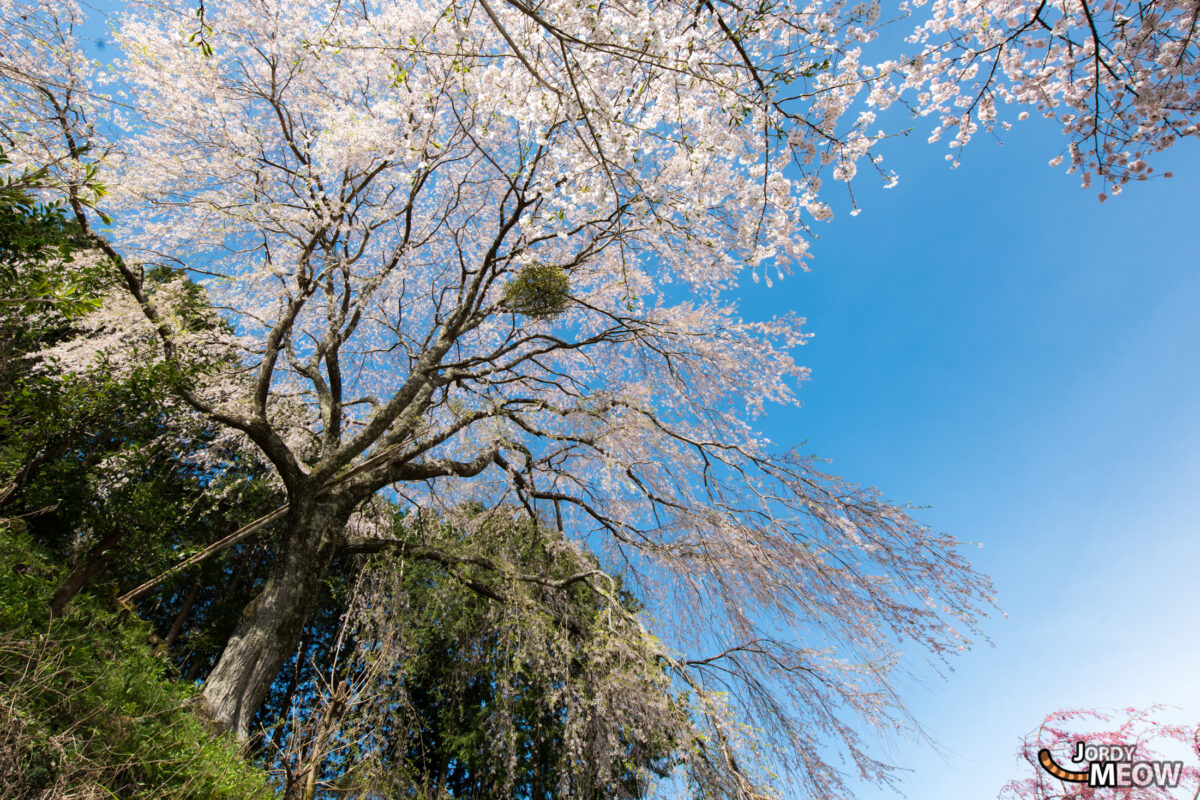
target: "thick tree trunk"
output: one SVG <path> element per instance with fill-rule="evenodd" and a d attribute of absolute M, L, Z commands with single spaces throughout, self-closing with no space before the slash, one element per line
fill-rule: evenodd
<path fill-rule="evenodd" d="M 319 597 L 322 583 L 330 569 L 349 511 L 335 506 L 304 504 L 289 513 L 286 532 L 280 537 L 275 559 L 261 592 L 246 608 L 215 666 L 205 681 L 201 698 L 203 711 L 221 731 L 232 731 L 240 740 L 248 737 L 252 718 L 265 699 L 269 689 L 288 657 L 297 647 L 303 628 Z"/>

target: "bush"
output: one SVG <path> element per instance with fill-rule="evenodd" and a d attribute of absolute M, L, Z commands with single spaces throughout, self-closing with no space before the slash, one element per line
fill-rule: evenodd
<path fill-rule="evenodd" d="M 144 623 L 104 609 L 91 597 L 79 596 L 64 616 L 52 618 L 47 605 L 62 574 L 35 550 L 17 521 L 0 521 L 0 800 L 68 798 L 247 800 L 272 797 L 262 773 L 238 755 L 237 744 L 228 738 L 213 736 L 193 710 L 196 687 L 169 679 L 167 661 L 147 644 L 150 629 Z"/>

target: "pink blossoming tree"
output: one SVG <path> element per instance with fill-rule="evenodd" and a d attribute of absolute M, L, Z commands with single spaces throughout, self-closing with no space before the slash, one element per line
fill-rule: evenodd
<path fill-rule="evenodd" d="M 636 591 L 657 634 L 655 664 L 688 692 L 699 731 L 690 763 L 707 767 L 700 795 L 763 797 L 778 765 L 821 798 L 844 794 L 843 775 L 821 755 L 826 737 L 847 748 L 863 778 L 885 779 L 886 767 L 868 756 L 847 714 L 888 729 L 906 724 L 889 683 L 899 637 L 939 657 L 965 647 L 991 600 L 988 582 L 969 568 L 953 538 L 931 532 L 873 493 L 822 473 L 808 457 L 775 451 L 752 427 L 768 403 L 792 403 L 804 373 L 792 353 L 805 339 L 801 317 L 743 321 L 734 301 L 740 279 L 780 279 L 806 257 L 806 227 L 831 216 L 822 180 L 851 182 L 863 163 L 879 172 L 877 113 L 900 101 L 937 118 L 959 145 L 1000 119 L 1005 104 L 1029 105 L 1063 122 L 1071 167 L 1114 186 L 1149 175 L 1148 154 L 1195 132 L 1195 4 L 938 2 L 910 40 L 914 53 L 869 65 L 862 55 L 882 24 L 878 3 L 601 2 L 500 0 L 394 3 L 237 0 L 209 6 L 154 0 L 121 17 L 112 85 L 100 81 L 72 38 L 80 15 L 68 1 L 0 2 L 8 27 L 0 40 L 3 146 L 15 165 L 48 166 L 97 247 L 107 255 L 167 361 L 202 346 L 142 284 L 145 265 L 190 270 L 234 330 L 213 343 L 237 366 L 178 388 L 186 404 L 253 444 L 286 492 L 271 572 L 204 684 L 204 711 L 221 727 L 242 736 L 297 639 L 322 582 L 340 557 L 382 550 L 452 564 L 465 557 L 394 539 L 360 511 L 378 492 L 452 516 L 467 500 L 519 505 L 594 551 Z M 602 574 L 585 572 L 569 579 L 607 596 Z"/>
<path fill-rule="evenodd" d="M 1176 800 L 1181 797 L 1193 797 L 1200 788 L 1200 769 L 1188 761 L 1200 754 L 1198 747 L 1200 726 L 1165 724 L 1154 720 L 1161 707 L 1144 709 L 1127 708 L 1111 713 L 1094 710 L 1059 710 L 1047 716 L 1037 731 L 1024 739 L 1018 755 L 1027 765 L 1027 778 L 1010 781 L 1000 793 L 1001 800 L 1056 800 L 1070 798 L 1082 800 L 1101 800 L 1106 797 L 1124 800 Z M 1184 759 L 1177 786 L 1170 787 L 1158 785 L 1110 788 L 1060 780 L 1049 773 L 1039 764 L 1039 752 L 1049 750 L 1057 764 L 1070 771 L 1086 770 L 1090 766 L 1073 763 L 1079 741 L 1089 745 L 1135 747 L 1133 762 Z"/>

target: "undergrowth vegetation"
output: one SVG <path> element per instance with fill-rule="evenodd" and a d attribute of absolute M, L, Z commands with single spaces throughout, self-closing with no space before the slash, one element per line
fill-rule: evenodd
<path fill-rule="evenodd" d="M 195 686 L 171 677 L 169 662 L 148 643 L 150 632 L 145 622 L 106 609 L 90 596 L 80 596 L 61 616 L 52 616 L 48 602 L 64 575 L 32 545 L 19 520 L 0 521 L 0 711 L 0 800 L 191 798 L 198 800 L 249 800 L 272 797 L 263 773 L 239 756 L 236 743 L 226 737 L 212 737 L 194 710 Z"/>

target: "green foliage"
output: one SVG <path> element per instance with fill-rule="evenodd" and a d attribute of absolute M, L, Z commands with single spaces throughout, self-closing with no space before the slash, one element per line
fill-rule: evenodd
<path fill-rule="evenodd" d="M 178 373 L 171 365 L 153 362 L 120 371 L 106 369 L 102 360 L 97 368 L 81 374 L 44 371 L 22 375 L 0 393 L 0 485 L 9 493 L 2 500 L 5 513 L 30 516 L 31 532 L 65 564 L 102 558 L 114 566 L 98 571 L 87 581 L 95 588 L 130 586 L 179 560 L 186 551 L 211 540 L 215 534 L 278 498 L 264 498 L 258 471 L 235 451 L 217 453 L 213 444 L 215 432 L 176 403 L 168 392 Z M 87 547 L 103 541 L 104 551 L 88 556 Z"/>
<path fill-rule="evenodd" d="M 45 327 L 23 336 L 20 325 L 0 326 L 0 332 L 14 331 L 0 343 L 0 509 L 4 514 L 28 517 L 32 535 L 62 563 L 89 570 L 84 582 L 100 591 L 133 585 L 168 567 L 224 531 L 229 531 L 280 502 L 264 485 L 260 467 L 226 439 L 223 448 L 216 444 L 220 432 L 175 398 L 173 388 L 216 366 L 215 357 L 184 364 L 157 359 L 154 342 L 129 344 L 120 369 L 98 350 L 93 365 L 61 370 L 31 354 L 79 335 L 80 321 L 60 321 L 59 328 Z M 150 293 L 168 286 L 172 297 L 172 323 L 180 330 L 197 331 L 222 324 L 203 313 L 204 301 L 201 288 L 162 268 L 148 270 L 144 280 Z"/>
<path fill-rule="evenodd" d="M 65 615 L 53 619 L 46 607 L 62 573 L 35 550 L 17 522 L 0 522 L 0 679 L 5 703 L 0 704 L 0 798 L 102 797 L 135 800 L 154 798 L 194 798 L 198 800 L 249 800 L 272 797 L 260 772 L 240 758 L 234 741 L 213 737 L 192 710 L 196 687 L 166 678 L 168 663 L 147 644 L 148 629 L 144 623 L 125 620 L 86 597 L 80 597 Z"/>
<path fill-rule="evenodd" d="M 50 436 L 61 434 L 64 420 L 49 407 L 86 409 L 91 405 L 72 388 L 55 384 L 44 375 L 31 374 L 29 355 L 70 335 L 72 320 L 98 307 L 104 278 L 102 262 L 92 257 L 77 259 L 76 255 L 89 246 L 85 234 L 76 221 L 66 213 L 62 203 L 40 204 L 32 194 L 45 180 L 45 169 L 6 177 L 0 184 L 0 485 L 9 480 Z M 0 150 L 0 166 L 8 162 Z"/>
<path fill-rule="evenodd" d="M 565 271 L 559 266 L 533 263 L 522 267 L 512 281 L 505 286 L 503 297 L 505 307 L 517 313 L 536 318 L 547 318 L 555 316 L 565 311 L 570 302 L 570 280 Z"/>
<path fill-rule="evenodd" d="M 592 800 L 645 797 L 655 777 L 664 777 L 677 765 L 687 722 L 682 704 L 674 699 L 653 639 L 629 627 L 639 607 L 616 579 L 602 572 L 593 557 L 565 540 L 557 530 L 531 521 L 518 509 L 461 508 L 454 521 L 413 513 L 397 523 L 397 537 L 438 555 L 400 559 L 383 553 L 365 564 L 344 621 L 344 634 L 328 631 L 353 656 L 338 663 L 331 645 L 317 671 L 340 675 L 339 682 L 301 693 L 311 698 L 289 735 L 293 751 L 312 755 L 298 744 L 328 740 L 330 754 L 320 766 L 324 786 L 365 786 L 365 796 L 485 800 L 516 798 Z M 330 698 L 339 694 L 345 719 L 329 721 Z M 293 762 L 292 774 L 312 766 Z"/>
<path fill-rule="evenodd" d="M 414 656 L 405 666 L 406 710 L 400 718 L 408 724 L 396 768 L 418 793 L 441 785 L 450 797 L 477 800 L 504 800 L 508 798 L 595 800 L 644 797 L 651 774 L 665 777 L 674 763 L 675 742 L 661 732 L 622 730 L 620 724 L 598 719 L 597 727 L 614 728 L 623 763 L 607 775 L 601 767 L 572 760 L 568 740 L 576 721 L 569 720 L 568 702 L 576 715 L 585 707 L 602 705 L 600 686 L 588 685 L 596 677 L 583 652 L 557 670 L 531 656 L 524 659 L 509 639 L 514 632 L 483 608 L 488 602 L 455 585 L 456 604 L 426 605 L 422 596 L 435 589 L 421 582 L 448 580 L 414 564 L 405 583 L 414 598 Z M 571 602 L 589 625 L 595 625 L 598 611 L 594 603 L 576 596 Z M 579 640 L 576 645 L 583 651 L 589 644 Z"/>
<path fill-rule="evenodd" d="M 0 391 L 0 475 L 9 475 L 35 452 L 49 443 L 77 439 L 85 435 L 96 441 L 84 451 L 76 452 L 70 461 L 75 464 L 91 463 L 112 453 L 112 447 L 103 444 L 120 434 L 126 441 L 143 435 L 164 410 L 162 370 L 153 366 L 135 368 L 130 375 L 118 377 L 101 362 L 99 368 L 86 375 L 68 374 L 57 375 L 46 372 L 28 373 L 15 379 L 5 391 Z"/>
<path fill-rule="evenodd" d="M 98 307 L 103 271 L 97 264 L 81 264 L 74 256 L 90 245 L 83 230 L 61 202 L 39 203 L 31 193 L 45 180 L 44 170 L 6 178 L 0 185 L 0 314 L 22 317 L 47 311 L 56 311 L 66 317 L 78 316 Z M 0 151 L 0 166 L 8 162 L 7 157 Z"/>

